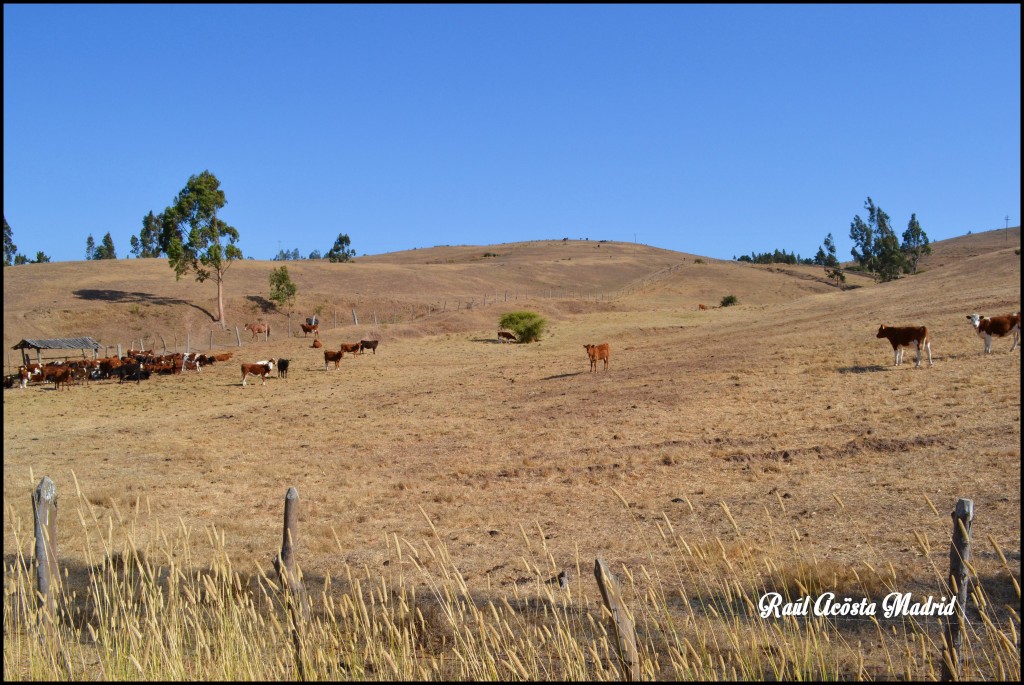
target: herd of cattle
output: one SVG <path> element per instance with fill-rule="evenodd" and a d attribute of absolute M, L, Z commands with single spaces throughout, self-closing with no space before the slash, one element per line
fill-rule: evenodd
<path fill-rule="evenodd" d="M 41 383 L 53 382 L 55 389 L 66 388 L 73 383 L 87 383 L 92 380 L 117 378 L 119 382 L 148 380 L 152 374 L 172 375 L 192 370 L 199 372 L 203 367 L 226 362 L 232 358 L 233 352 L 209 355 L 195 353 L 155 355 L 152 351 L 130 350 L 126 356 L 42 364 L 29 363 L 20 367 L 17 374 L 5 377 L 5 387 L 12 387 L 16 384 L 25 389 L 30 382 Z M 903 362 L 904 350 L 913 347 L 917 354 L 915 367 L 920 367 L 922 352 L 926 353 L 929 364 L 933 366 L 930 337 L 927 327 L 895 327 L 881 324 L 875 337 L 888 339 L 894 351 L 894 363 L 897 367 Z M 991 353 L 992 338 L 1010 335 L 1013 341 L 1010 353 L 1018 347 L 1021 329 L 1021 317 L 1018 311 L 1010 315 L 989 317 L 972 314 L 967 316 L 977 335 L 985 339 L 984 352 Z M 289 360 L 272 358 L 252 363 L 241 363 L 242 387 L 246 386 L 249 375 L 259 376 L 263 383 L 276 366 L 279 378 L 287 378 Z M 336 370 L 345 354 L 363 354 L 367 349 L 376 354 L 379 340 L 361 340 L 355 343 L 341 343 L 337 350 L 324 349 L 324 366 L 327 371 L 333 361 Z M 605 372 L 610 364 L 610 343 L 584 344 L 590 363 L 590 372 L 596 371 L 598 362 L 603 362 Z M 303 325 L 304 333 L 314 332 L 313 348 L 322 348 L 318 327 L 314 325 Z M 515 335 L 500 330 L 497 338 L 503 342 L 515 342 Z M 269 334 L 269 326 L 261 332 Z M 247 330 L 256 329 L 247 324 Z"/>

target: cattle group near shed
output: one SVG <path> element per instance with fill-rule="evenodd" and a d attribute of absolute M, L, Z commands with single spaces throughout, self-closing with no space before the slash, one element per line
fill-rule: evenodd
<path fill-rule="evenodd" d="M 933 366 L 931 351 L 931 344 L 927 327 L 892 327 L 881 324 L 876 335 L 877 338 L 887 338 L 893 347 L 896 367 L 902 363 L 904 355 L 904 349 L 913 345 L 917 352 L 915 368 L 920 366 L 922 348 L 927 352 L 929 366 Z"/>
<path fill-rule="evenodd" d="M 1013 344 L 1010 349 L 1012 353 L 1018 346 L 1021 329 L 1021 322 L 1020 311 L 1009 315 L 992 317 L 983 317 L 977 314 L 967 315 L 979 337 L 983 337 L 985 341 L 984 353 L 991 353 L 991 344 L 993 336 L 997 337 L 1012 336 Z"/>

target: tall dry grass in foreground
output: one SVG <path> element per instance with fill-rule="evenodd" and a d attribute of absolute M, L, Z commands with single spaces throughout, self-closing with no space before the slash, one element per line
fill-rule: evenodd
<path fill-rule="evenodd" d="M 596 595 L 592 559 L 577 558 L 567 588 L 551 580 L 558 571 L 540 526 L 523 524 L 521 567 L 528 579 L 508 596 L 467 585 L 440 534 L 418 545 L 381 531 L 390 558 L 386 574 L 346 566 L 315 584 L 297 648 L 279 586 L 261 569 L 252 574 L 234 567 L 225 549 L 225 535 L 216 528 L 159 530 L 140 501 L 127 516 L 118 511 L 102 520 L 79 489 L 76 511 L 65 507 L 62 526 L 82 525 L 86 541 L 84 569 L 63 569 L 57 600 L 59 619 L 54 630 L 45 630 L 35 594 L 31 522 L 20 521 L 10 503 L 5 503 L 5 532 L 16 540 L 17 556 L 4 561 L 4 679 L 203 680 L 293 680 L 299 672 L 311 680 L 620 680 L 614 631 Z M 722 509 L 738 536 L 728 543 L 697 530 L 678 531 L 664 518 L 656 538 L 644 540 L 650 558 L 670 558 L 671 578 L 650 572 L 647 566 L 617 569 L 637 633 L 643 680 L 739 680 L 938 679 L 941 672 L 942 623 L 935 617 L 871 618 L 761 618 L 757 608 L 763 594 L 776 591 L 789 600 L 824 592 L 877 602 L 889 592 L 903 592 L 894 570 L 883 562 L 841 566 L 801 555 L 798 534 L 764 514 L 777 536 L 753 541 L 723 503 Z M 964 679 L 1019 680 L 1020 587 L 997 548 L 1017 597 L 1017 606 L 994 606 L 973 573 L 964 652 Z M 931 544 L 919 534 L 922 562 L 931 566 L 935 583 L 925 594 L 943 595 L 949 544 Z M 214 551 L 215 563 L 200 569 L 192 557 L 203 545 Z M 630 505 L 617 493 L 628 520 Z M 141 537 L 158 542 L 138 545 Z"/>

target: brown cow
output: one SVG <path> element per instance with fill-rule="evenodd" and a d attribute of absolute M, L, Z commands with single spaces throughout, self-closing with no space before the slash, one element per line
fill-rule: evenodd
<path fill-rule="evenodd" d="M 340 350 L 342 357 L 346 352 L 354 354 L 358 353 L 362 349 L 362 345 L 361 341 L 356 343 L 341 343 Z"/>
<path fill-rule="evenodd" d="M 310 333 L 314 333 L 314 337 L 318 337 L 319 333 L 319 329 L 318 324 L 306 325 L 308 324 L 299 324 L 303 332 L 305 337 Z"/>
<path fill-rule="evenodd" d="M 701 311 L 706 311 L 710 308 L 707 305 L 703 304 L 698 304 L 698 309 Z"/>
<path fill-rule="evenodd" d="M 926 327 L 892 327 L 881 324 L 877 334 L 876 338 L 888 338 L 894 350 L 895 362 L 896 367 L 903 362 L 903 347 L 914 346 L 917 351 L 915 368 L 919 367 L 921 362 L 921 352 L 922 348 L 926 349 L 929 365 L 933 367 L 929 334 Z"/>
<path fill-rule="evenodd" d="M 256 375 L 261 376 L 262 384 L 265 385 L 266 376 L 273 371 L 275 360 L 270 359 L 263 363 L 250 364 L 244 363 L 241 364 L 242 379 L 242 385 L 244 388 L 247 384 L 246 380 L 248 375 Z"/>
<path fill-rule="evenodd" d="M 322 343 L 319 339 L 315 339 L 311 347 L 314 348 L 320 348 L 322 347 Z"/>
<path fill-rule="evenodd" d="M 985 353 L 991 353 L 991 345 L 992 337 L 1004 337 L 1008 334 L 1012 336 L 1013 343 L 1010 352 L 1014 351 L 1018 346 L 1021 328 L 1021 322 L 1020 311 L 1010 315 L 993 317 L 982 317 L 977 314 L 968 315 L 977 334 L 985 338 Z"/>
<path fill-rule="evenodd" d="M 610 347 L 608 343 L 596 344 L 587 344 L 584 345 L 590 360 L 590 371 L 593 372 L 597 370 L 597 363 L 600 359 L 604 361 L 604 370 L 607 371 L 610 359 Z"/>
<path fill-rule="evenodd" d="M 499 330 L 497 333 L 499 340 L 504 343 L 507 342 L 516 342 L 517 339 L 514 333 Z"/>
<path fill-rule="evenodd" d="M 245 330 L 252 332 L 252 340 L 256 339 L 258 334 L 266 333 L 267 338 L 269 338 L 270 332 L 270 328 L 269 324 L 263 323 L 245 323 Z"/>
<path fill-rule="evenodd" d="M 339 350 L 324 350 L 325 366 L 325 370 L 329 370 L 329 363 L 333 361 L 335 364 L 335 368 L 338 369 L 340 361 L 343 356 L 343 351 Z"/>

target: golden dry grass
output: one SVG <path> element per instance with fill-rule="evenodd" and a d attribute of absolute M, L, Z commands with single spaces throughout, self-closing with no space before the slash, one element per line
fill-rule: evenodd
<path fill-rule="evenodd" d="M 70 499 L 75 476 L 87 501 L 116 520 L 138 506 L 155 523 L 134 531 L 139 548 L 155 542 L 156 532 L 217 527 L 235 570 L 267 572 L 280 542 L 284 492 L 293 485 L 301 495 L 299 562 L 313 584 L 348 567 L 394 572 L 393 539 L 423 546 L 439 536 L 474 597 L 486 601 L 530 591 L 530 554 L 545 574 L 570 569 L 579 595 L 600 602 L 590 569 L 597 555 L 639 577 L 680 578 L 677 558 L 659 551 L 665 525 L 691 544 L 714 550 L 705 562 L 727 578 L 731 564 L 782 539 L 799 551 L 763 574 L 767 588 L 786 588 L 810 560 L 825 570 L 824 588 L 872 595 L 886 586 L 917 595 L 936 594 L 945 568 L 952 507 L 959 496 L 975 500 L 977 539 L 991 538 L 1009 561 L 982 544 L 974 557 L 978 575 L 993 603 L 1019 612 L 1020 544 L 1020 352 L 1002 338 L 986 356 L 965 315 L 1010 313 L 1020 308 L 1019 228 L 1004 247 L 1002 230 L 938 243 L 918 275 L 882 285 L 852 275 L 849 290 L 832 288 L 818 267 L 767 267 L 724 262 L 629 244 L 576 241 L 426 249 L 359 259 L 354 264 L 286 263 L 300 291 L 293 325 L 320 306 L 325 347 L 376 335 L 382 341 L 376 355 L 345 356 L 338 371 L 323 369 L 323 355 L 298 333 L 287 339 L 285 317 L 264 308 L 271 262 L 238 262 L 227 274 L 228 319 L 239 326 L 260 316 L 274 325 L 269 343 L 245 340 L 232 362 L 136 385 L 105 381 L 56 393 L 49 386 L 4 391 L 4 501 L 9 518 L 31 521 L 30 491 L 47 474 Z M 4 269 L 4 342 L 8 349 L 21 339 L 89 334 L 107 344 L 191 338 L 193 349 L 206 350 L 213 329 L 218 350 L 235 342 L 211 323 L 215 286 L 177 281 L 163 260 L 37 264 Z M 879 324 L 929 326 L 935 367 L 894 366 L 888 342 L 874 338 Z M 498 345 L 497 319 L 510 308 L 535 310 L 551 322 L 543 341 L 531 345 Z M 290 378 L 240 386 L 239 362 L 270 356 L 291 359 Z M 78 522 L 70 515 L 61 517 L 61 563 L 84 569 L 87 541 Z M 611 342 L 611 370 L 591 374 L 583 344 Z M 867 637 L 861 650 L 869 664 L 885 663 L 885 645 Z M 199 564 L 215 562 L 216 546 L 199 543 L 189 552 Z M 4 559 L 13 560 L 19 543 L 5 522 Z M 699 312 L 697 302 L 715 305 L 729 293 L 740 305 Z M 869 564 L 884 580 L 863 581 Z"/>

